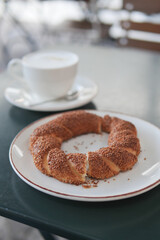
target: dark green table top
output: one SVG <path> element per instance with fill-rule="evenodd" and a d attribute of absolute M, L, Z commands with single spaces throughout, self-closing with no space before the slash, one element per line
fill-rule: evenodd
<path fill-rule="evenodd" d="M 46 113 L 27 111 L 13 106 L 5 100 L 3 95 L 4 89 L 12 83 L 12 80 L 7 78 L 4 72 L 0 77 L 0 179 L 0 215 L 29 225 L 71 239 L 95 239 L 99 240 L 130 239 L 160 239 L 160 186 L 157 187 L 141 195 L 131 198 L 117 201 L 93 203 L 66 200 L 50 196 L 34 189 L 26 184 L 15 174 L 10 165 L 8 155 L 9 147 L 12 140 L 18 132 L 30 123 L 36 120 L 53 113 Z M 130 114 L 149 121 L 160 128 L 160 55 L 156 53 L 125 49 L 99 48 L 72 46 L 66 46 L 62 48 L 71 50 L 79 54 L 81 60 L 79 72 L 92 78 L 99 85 L 99 93 L 93 102 L 83 107 L 88 109 L 109 110 Z"/>

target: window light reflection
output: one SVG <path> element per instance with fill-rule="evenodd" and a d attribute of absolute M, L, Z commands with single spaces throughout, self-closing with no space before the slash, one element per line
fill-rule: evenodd
<path fill-rule="evenodd" d="M 155 171 L 156 169 L 160 168 L 160 162 L 158 162 L 155 164 L 147 170 L 141 174 L 144 175 L 142 176 L 149 175 Z"/>
<path fill-rule="evenodd" d="M 23 157 L 23 153 L 21 149 L 16 145 L 14 145 L 13 148 L 13 150 L 15 153 L 16 154 L 20 157 Z"/>

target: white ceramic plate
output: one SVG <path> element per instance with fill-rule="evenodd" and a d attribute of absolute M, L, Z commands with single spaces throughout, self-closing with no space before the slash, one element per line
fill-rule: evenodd
<path fill-rule="evenodd" d="M 94 111 L 90 111 L 98 115 L 103 116 L 107 114 L 118 117 L 131 122 L 135 125 L 138 131 L 138 137 L 140 138 L 141 148 L 141 152 L 138 158 L 138 163 L 134 166 L 132 170 L 122 173 L 105 181 L 104 180 L 100 180 L 97 187 L 85 188 L 82 186 L 76 186 L 63 183 L 55 179 L 42 174 L 39 170 L 37 170 L 33 162 L 32 157 L 28 149 L 30 135 L 34 129 L 52 119 L 57 117 L 57 115 L 53 115 L 39 120 L 26 127 L 16 136 L 11 145 L 9 153 L 10 162 L 14 170 L 20 178 L 28 184 L 36 189 L 48 194 L 59 197 L 69 199 L 83 201 L 106 201 L 115 200 L 132 197 L 143 193 L 157 186 L 160 182 L 160 149 L 159 145 L 160 139 L 160 129 L 149 123 L 137 118 L 121 114 L 115 113 Z M 104 133 L 102 135 L 94 134 L 89 134 L 80 136 L 63 143 L 62 149 L 67 152 L 80 152 L 84 153 L 89 151 L 93 151 L 103 147 L 107 146 L 107 138 L 108 134 Z"/>
<path fill-rule="evenodd" d="M 13 87 L 7 87 L 4 94 L 7 101 L 16 106 L 25 109 L 36 111 L 61 111 L 76 108 L 84 105 L 88 103 L 96 96 L 98 89 L 97 85 L 92 81 L 88 78 L 80 76 L 78 76 L 75 81 L 75 83 L 73 87 L 73 91 L 75 89 L 79 91 L 80 92 L 79 96 L 75 99 L 71 101 L 63 100 L 57 101 L 53 101 L 38 105 L 34 106 L 30 106 L 29 103 L 35 103 L 35 102 L 27 88 Z"/>

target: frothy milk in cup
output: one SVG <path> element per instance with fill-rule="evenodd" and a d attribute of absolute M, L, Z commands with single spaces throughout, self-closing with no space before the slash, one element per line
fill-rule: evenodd
<path fill-rule="evenodd" d="M 37 99 L 44 100 L 60 97 L 65 95 L 71 88 L 74 82 L 76 76 L 79 59 L 77 55 L 73 53 L 69 52 L 61 51 L 45 51 L 41 52 L 35 52 L 25 56 L 21 59 L 14 59 L 10 61 L 8 65 L 8 69 L 11 74 L 15 73 L 14 68 L 18 67 L 22 68 L 23 77 L 31 91 L 33 97 Z"/>
<path fill-rule="evenodd" d="M 24 57 L 24 59 L 25 63 L 33 67 L 37 68 L 46 69 L 53 68 L 57 68 L 66 67 L 71 65 L 77 61 L 77 56 L 71 54 L 66 52 L 47 52 L 49 53 L 43 52 L 45 53 L 41 52 L 43 53 L 31 54 L 30 56 Z"/>

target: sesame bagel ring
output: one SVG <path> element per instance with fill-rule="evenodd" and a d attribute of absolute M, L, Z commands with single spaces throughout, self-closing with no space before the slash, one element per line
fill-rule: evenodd
<path fill-rule="evenodd" d="M 111 117 L 108 115 L 101 117 L 95 114 L 87 112 L 83 110 L 76 111 L 73 111 L 61 114 L 61 115 L 45 124 L 42 125 L 34 130 L 30 137 L 30 146 L 29 146 L 35 165 L 42 173 L 57 179 L 62 182 L 78 185 L 82 184 L 86 182 L 86 176 L 96 179 L 105 179 L 116 175 L 120 172 L 126 171 L 132 168 L 137 161 L 137 158 L 140 152 L 140 145 L 139 140 L 137 137 L 137 132 L 136 128 L 132 123 L 115 117 Z M 87 154 L 77 153 L 72 153 L 66 154 L 61 148 L 63 142 L 72 138 L 83 134 L 94 133 L 100 134 L 103 132 L 109 133 L 108 146 L 100 149 L 94 152 L 88 152 Z"/>

